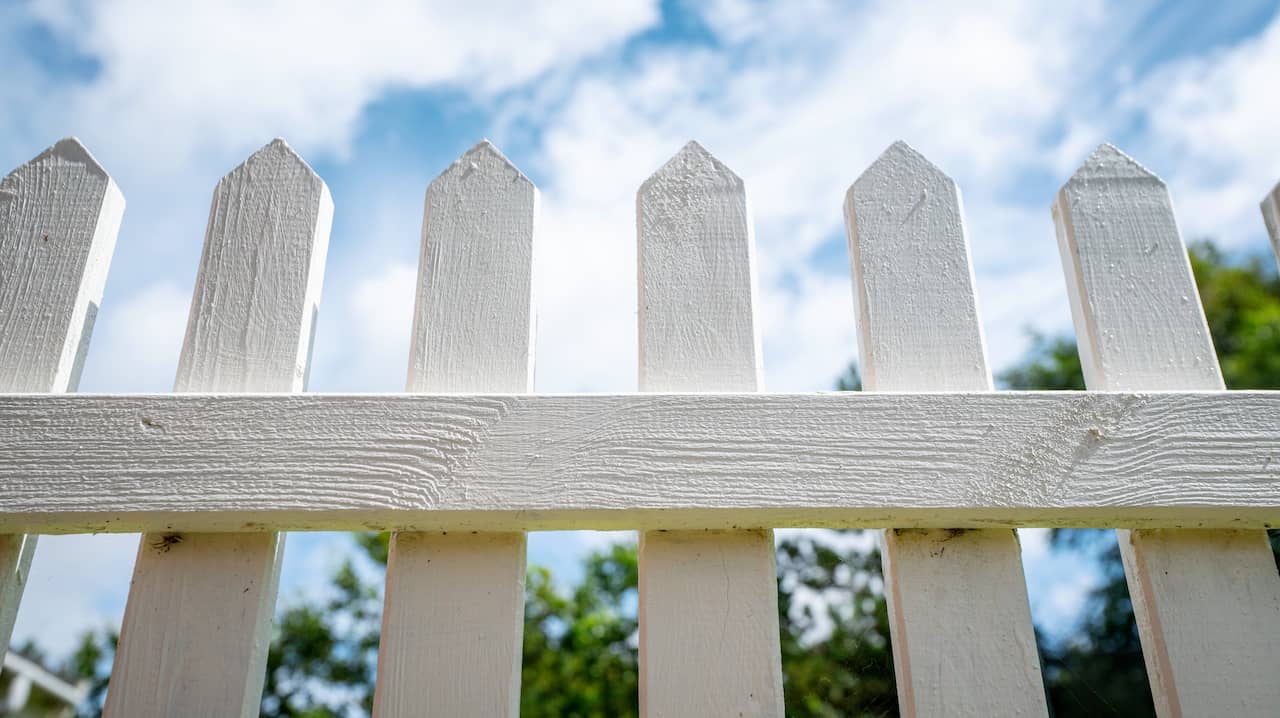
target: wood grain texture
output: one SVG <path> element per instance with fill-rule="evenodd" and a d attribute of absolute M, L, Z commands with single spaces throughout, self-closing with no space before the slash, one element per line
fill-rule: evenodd
<path fill-rule="evenodd" d="M 174 391 L 269 392 L 302 391 L 305 387 L 313 323 L 317 314 L 334 206 L 322 179 L 281 139 L 273 140 L 224 177 L 215 188 L 201 261 Z"/>
<path fill-rule="evenodd" d="M 174 391 L 301 391 L 304 387 L 332 214 L 332 202 L 324 183 L 283 140 L 274 140 L 222 179 L 216 187 Z M 258 714 L 283 541 L 274 533 L 220 535 L 167 531 L 142 536 L 104 713 L 114 717 L 146 715 L 218 716 Z"/>
<path fill-rule="evenodd" d="M 639 578 L 639 617 L 642 651 L 648 650 L 648 660 L 642 659 L 642 716 L 781 716 L 783 711 L 779 638 L 776 630 L 771 637 L 764 631 L 777 625 L 776 583 L 773 595 L 761 589 L 762 575 L 776 576 L 772 529 L 744 531 L 652 531 L 641 534 L 641 553 L 646 562 Z"/>
<path fill-rule="evenodd" d="M 380 716 L 518 716 L 519 708 L 526 544 L 524 532 L 397 533 L 389 555 L 386 600 L 374 714 Z"/>
<path fill-rule="evenodd" d="M 486 140 L 472 148 L 430 184 L 426 196 L 407 390 L 419 392 L 526 392 L 532 390 L 534 317 L 531 274 L 538 195 L 535 185 Z"/>
<path fill-rule="evenodd" d="M 1261 204 L 1261 209 L 1272 247 L 1278 263 L 1280 265 L 1280 182 L 1264 198 Z"/>
<path fill-rule="evenodd" d="M 77 139 L 67 137 L 0 180 L 0 391 L 64 392 L 76 389 L 124 211 L 125 200 L 110 176 Z M 0 656 L 6 652 L 36 543 L 36 536 L 0 535 Z"/>
<path fill-rule="evenodd" d="M 195 533 L 170 532 L 148 534 L 140 544 L 109 688 L 104 716 L 258 716 L 270 634 L 269 625 L 278 586 L 278 566 L 283 544 L 275 533 Z"/>
<path fill-rule="evenodd" d="M 1048 714 L 1038 653 L 1028 605 L 1025 583 L 1016 535 L 1012 530 L 890 529 L 884 535 L 884 563 L 886 598 L 893 595 L 890 616 L 899 699 L 903 716 L 1044 716 Z"/>
<path fill-rule="evenodd" d="M 860 366 L 866 391 L 947 390 L 990 390 L 992 385 L 978 312 L 959 190 L 951 179 L 905 143 L 896 142 L 848 190 L 845 208 L 859 329 Z M 1017 537 L 1013 529 L 970 530 L 888 531 L 882 536 L 885 586 L 900 707 L 903 716 L 962 715 L 1046 716 L 1047 707 Z"/>
<path fill-rule="evenodd" d="M 99 306 L 124 209 L 124 199 L 114 182 L 78 140 L 68 137 L 0 180 L 0 391 L 74 391 L 89 337 Z"/>
<path fill-rule="evenodd" d="M 1171 200 L 1164 182 L 1110 144 L 1100 146 L 1060 190 L 1052 207 L 1086 382 L 1091 390 L 1214 390 L 1224 386 L 1182 239 L 1174 218 Z"/>
<path fill-rule="evenodd" d="M 1280 392 L 1139 393 L 1072 392 L 578 395 L 260 395 L 46 396 L 0 395 L 0 532 L 70 533 L 74 532 L 399 529 L 448 530 L 650 529 L 808 526 L 977 528 L 1031 526 L 1260 528 L 1280 524 Z"/>
<path fill-rule="evenodd" d="M 424 216 L 418 290 L 407 383 L 408 391 L 532 391 L 533 375 L 532 260 L 538 195 L 535 186 L 486 140 L 466 153 L 428 186 Z M 526 543 L 524 533 L 453 533 L 396 533 L 391 537 L 374 713 L 380 718 L 421 715 L 518 717 L 523 625 Z"/>
<path fill-rule="evenodd" d="M 754 391 L 761 387 L 760 340 L 754 314 L 754 246 L 745 189 L 741 179 L 697 143 L 691 141 L 642 185 L 637 195 L 639 387 L 641 391 Z M 640 536 L 639 555 L 640 714 L 649 718 L 697 715 L 782 716 L 783 698 L 776 600 L 775 546 L 771 529 L 740 533 L 650 532 Z"/>
<path fill-rule="evenodd" d="M 848 190 L 844 207 L 854 285 L 861 374 L 866 391 L 990 391 L 992 386 L 974 291 L 973 275 L 958 186 L 945 174 L 904 142 L 895 142 Z"/>
<path fill-rule="evenodd" d="M 1103 144 L 1061 190 L 1053 207 L 1087 385 L 1093 390 L 1223 389 L 1222 378 L 1167 187 L 1160 179 L 1112 146 Z M 1271 716 L 1280 702 L 1280 687 L 1271 664 L 1280 641 L 1280 582 L 1263 532 L 1217 532 L 1119 531 L 1118 538 L 1158 714 L 1168 717 L 1208 715 Z M 1163 467 L 1151 464 L 1146 471 L 1159 472 Z"/>
<path fill-rule="evenodd" d="M 754 242 L 744 185 L 735 174 L 694 141 L 689 143 L 641 186 L 637 195 L 639 359 L 639 384 L 642 391 L 733 391 L 758 390 L 762 385 L 759 334 L 753 312 L 755 271 Z"/>

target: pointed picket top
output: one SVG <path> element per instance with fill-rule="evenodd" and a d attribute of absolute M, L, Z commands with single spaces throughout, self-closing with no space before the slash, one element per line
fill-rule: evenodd
<path fill-rule="evenodd" d="M 754 316 L 755 267 L 752 231 L 743 180 L 696 142 L 690 142 L 639 187 L 637 198 L 638 279 L 638 378 L 640 391 L 755 391 L 763 387 L 758 325 Z M 640 711 L 647 716 L 690 714 L 727 715 L 782 716 L 783 706 L 772 531 L 708 533 L 696 532 L 646 532 L 639 541 L 639 611 Z M 704 667 L 703 672 L 689 672 L 688 666 Z"/>
<path fill-rule="evenodd" d="M 88 338 L 101 297 L 125 204 L 122 193 L 103 167 L 76 137 L 61 140 L 0 180 L 0 391 L 64 391 L 75 388 L 87 349 Z"/>
<path fill-rule="evenodd" d="M 695 140 L 690 140 L 673 156 L 648 178 L 641 186 L 639 191 L 640 195 L 649 194 L 657 183 L 684 182 L 703 184 L 724 185 L 741 190 L 745 187 L 742 179 L 722 162 Z"/>
<path fill-rule="evenodd" d="M 1091 389 L 1136 391 L 1222 389 L 1223 381 L 1167 186 L 1151 172 L 1109 144 L 1101 146 L 1059 192 L 1052 207 L 1085 378 Z"/>
<path fill-rule="evenodd" d="M 1101 143 L 1090 155 L 1067 182 L 1068 186 L 1075 183 L 1114 180 L 1146 180 L 1153 181 L 1163 186 L 1164 182 L 1160 177 L 1133 158 L 1115 146 L 1109 143 Z"/>
<path fill-rule="evenodd" d="M 101 165 L 75 137 L 61 140 L 0 180 L 0 392 L 60 392 L 76 390 L 100 302 L 125 205 L 124 196 Z M 36 544 L 36 536 L 0 536 L 0 657 L 7 647 Z"/>
<path fill-rule="evenodd" d="M 61 139 L 27 162 L 14 169 L 0 181 L 0 201 L 13 200 L 20 191 L 20 185 L 25 182 L 36 182 L 54 172 L 83 176 L 85 180 L 110 188 L 118 195 L 119 191 L 105 169 L 77 137 L 72 136 Z"/>
<path fill-rule="evenodd" d="M 522 172 L 488 139 L 483 139 L 465 152 L 431 182 L 431 186 L 457 178 L 468 177 L 479 171 L 484 176 L 496 175 L 501 179 L 514 182 L 518 182 L 532 186 L 532 181 Z"/>
<path fill-rule="evenodd" d="M 853 281 L 863 387 L 873 391 L 990 390 L 991 383 L 981 325 L 977 311 L 974 280 L 959 190 L 953 180 L 905 142 L 894 142 L 849 188 L 844 207 Z"/>
<path fill-rule="evenodd" d="M 641 186 L 637 196 L 639 308 L 640 386 L 642 391 L 753 391 L 760 386 L 760 356 L 758 327 L 753 316 L 755 273 L 754 244 L 744 184 L 740 178 L 696 142 L 689 142 Z"/>
<path fill-rule="evenodd" d="M 32 172 L 41 171 L 53 166 L 70 166 L 90 175 L 102 178 L 109 179 L 108 173 L 78 138 L 72 136 L 60 140 L 26 163 L 15 169 L 3 181 L 8 182 L 12 179 L 17 180 Z"/>
<path fill-rule="evenodd" d="M 984 391 L 992 388 L 976 297 L 959 189 L 950 177 L 905 142 L 894 142 L 850 187 L 844 204 L 853 278 L 857 334 L 864 391 Z M 967 715 L 1045 715 L 1042 675 L 1025 658 L 1036 654 L 1035 641 L 1016 534 L 1006 529 L 968 532 L 959 538 L 949 531 L 884 532 L 882 545 L 898 694 L 903 715 L 930 715 L 951 712 Z M 940 576 L 946 576 L 947 597 L 937 591 Z M 967 640 L 973 634 L 995 637 L 987 643 Z M 952 680 L 936 680 L 946 673 Z"/>
<path fill-rule="evenodd" d="M 1279 182 L 1264 199 L 1261 204 L 1261 209 L 1277 262 L 1280 263 L 1280 184 Z"/>
<path fill-rule="evenodd" d="M 901 140 L 897 140 L 888 147 L 849 188 L 847 198 L 860 188 L 877 183 L 891 182 L 914 177 L 933 177 L 939 180 L 954 184 L 953 180 L 912 146 Z"/>
<path fill-rule="evenodd" d="M 254 152 L 240 164 L 221 178 L 219 185 L 239 184 L 256 188 L 272 186 L 284 190 L 302 189 L 309 193 L 328 194 L 328 189 L 323 180 L 301 156 L 283 138 L 277 137 Z"/>
<path fill-rule="evenodd" d="M 846 221 L 852 230 L 860 214 L 864 221 L 871 219 L 870 212 L 875 211 L 884 215 L 899 215 L 904 222 L 917 214 L 927 201 L 934 200 L 934 211 L 927 213 L 932 216 L 940 209 L 951 208 L 954 214 L 947 218 L 963 227 L 958 187 L 950 177 L 906 142 L 899 140 L 890 145 L 847 190 L 844 208 Z M 927 241 L 938 238 L 926 236 L 920 238 Z"/>
<path fill-rule="evenodd" d="M 1086 386 L 1089 390 L 1123 391 L 1223 390 L 1224 382 L 1167 186 L 1113 148 L 1096 154 L 1059 193 L 1053 209 Z M 1132 592 L 1134 616 L 1144 651 L 1158 716 L 1214 715 L 1230 704 L 1238 715 L 1271 715 L 1280 695 L 1269 658 L 1280 641 L 1280 622 L 1276 621 L 1277 585 L 1275 566 L 1264 535 L 1230 531 L 1196 535 L 1178 531 L 1118 530 L 1118 544 Z M 1207 674 L 1206 665 L 1232 667 Z"/>
<path fill-rule="evenodd" d="M 536 186 L 491 143 L 485 139 L 470 149 L 431 182 L 426 193 L 418 279 L 407 383 L 409 391 L 531 391 L 533 350 L 532 272 L 538 197 Z"/>
<path fill-rule="evenodd" d="M 313 324 L 317 311 L 334 205 L 326 184 L 284 140 L 277 138 L 257 151 L 221 179 L 214 190 L 201 264 L 197 277 L 175 391 L 298 391 L 305 384 Z"/>

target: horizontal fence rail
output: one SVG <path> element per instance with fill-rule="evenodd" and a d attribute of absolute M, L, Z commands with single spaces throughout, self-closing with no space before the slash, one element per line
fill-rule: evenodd
<path fill-rule="evenodd" d="M 144 532 L 105 709 L 108 715 L 257 716 L 284 530 L 392 530 L 374 715 L 518 715 L 526 530 L 639 529 L 638 642 L 641 716 L 783 714 L 772 528 L 879 527 L 901 714 L 1046 715 L 1015 527 L 1116 527 L 1158 715 L 1273 716 L 1280 699 L 1273 658 L 1280 641 L 1280 584 L 1263 529 L 1280 526 L 1280 391 L 1226 391 L 1166 184 L 1111 144 L 1098 147 L 1060 190 L 1051 208 L 1088 392 L 993 392 L 959 186 L 906 143 L 894 143 L 849 187 L 844 208 L 865 393 L 764 394 L 756 298 L 756 254 L 745 181 L 694 141 L 641 184 L 636 199 L 640 395 L 533 395 L 533 386 L 538 197 L 536 186 L 486 140 L 465 153 L 426 188 L 407 390 L 395 395 L 248 393 L 305 391 L 333 208 L 325 182 L 281 139 L 258 150 L 216 186 L 175 392 L 171 395 L 72 395 L 84 363 L 125 201 L 107 172 L 76 139 L 64 139 L 0 181 L 0 649 L 5 648 L 39 533 Z M 1263 218 L 1280 259 L 1280 185 L 1262 199 Z"/>
<path fill-rule="evenodd" d="M 1191 393 L 1011 392 L 929 394 L 321 395 L 0 396 L 0 530 L 13 532 L 206 531 L 377 529 L 644 529 L 815 526 L 913 527 L 1074 526 L 1254 527 L 1280 525 L 1280 391 Z"/>

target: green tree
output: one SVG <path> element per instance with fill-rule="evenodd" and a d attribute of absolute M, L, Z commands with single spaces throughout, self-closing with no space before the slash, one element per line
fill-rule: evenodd
<path fill-rule="evenodd" d="M 777 546 L 778 603 L 787 716 L 896 716 L 897 705 L 879 555 L 868 536 L 856 531 L 787 533 Z M 634 545 L 617 545 L 585 557 L 581 582 L 563 587 L 545 568 L 531 567 L 527 582 L 521 716 L 632 716 L 637 705 L 636 551 Z M 276 620 L 261 715 L 304 718 L 367 715 L 371 705 L 381 605 L 380 580 L 387 558 L 387 534 L 353 534 L 360 555 L 334 574 L 328 596 L 287 605 Z M 1113 531 L 1063 529 L 1052 536 L 1056 551 L 1086 551 L 1098 556 L 1103 583 L 1090 596 L 1079 632 L 1064 641 L 1041 642 L 1048 693 L 1055 716 L 1154 715 L 1145 670 Z M 1280 388 L 1280 284 L 1267 260 L 1230 258 L 1207 242 L 1191 247 L 1191 258 L 1227 385 L 1233 388 Z M 1025 360 L 999 377 L 1003 386 L 1018 389 L 1081 389 L 1083 381 L 1075 345 L 1069 338 L 1037 335 Z M 84 714 L 93 715 L 101 702 L 114 649 L 114 635 L 101 631 L 88 637 L 65 669 L 93 680 L 95 698 Z M 861 388 L 854 366 L 836 384 L 841 391 Z M 1280 566 L 1280 532 L 1271 534 Z"/>
<path fill-rule="evenodd" d="M 583 581 L 566 594 L 555 587 L 551 572 L 538 566 L 530 570 L 526 586 L 526 612 L 521 691 L 521 716 L 560 716 L 586 718 L 635 715 L 638 698 L 637 621 L 633 609 L 638 578 L 636 547 L 619 543 L 603 551 L 594 552 L 585 559 Z"/>
<path fill-rule="evenodd" d="M 788 537 L 778 543 L 779 613 L 787 716 L 881 717 L 898 714 L 879 553 L 862 547 L 871 540 L 855 538 L 860 532 L 838 532 L 835 541 L 810 532 Z M 634 544 L 618 544 L 585 557 L 581 582 L 561 588 L 546 568 L 531 567 L 527 580 L 521 700 L 523 718 L 636 716 L 638 692 L 636 597 L 638 556 Z M 354 563 L 346 562 L 331 580 L 329 598 L 301 601 L 285 608 L 276 619 L 261 712 L 262 716 L 296 718 L 367 715 L 371 707 L 380 613 L 379 581 L 362 580 Z M 89 635 L 69 668 L 94 681 L 94 696 L 81 714 L 98 715 L 104 696 L 116 637 L 108 631 Z M 387 534 L 358 534 L 355 538 L 372 565 L 385 566 Z"/>
<path fill-rule="evenodd" d="M 1118 547 L 1112 530 L 1055 530 L 1051 544 L 1059 550 L 1086 550 L 1098 556 L 1103 582 L 1089 595 L 1080 631 L 1062 644 L 1044 647 L 1046 681 L 1055 717 L 1104 715 L 1154 716 L 1154 708 Z M 1190 260 L 1227 387 L 1235 389 L 1272 389 L 1280 387 L 1280 284 L 1270 257 L 1231 258 L 1210 242 L 1202 241 L 1190 246 Z M 1084 380 L 1075 342 L 1070 338 L 1033 334 L 1032 348 L 1021 364 L 1000 375 L 1001 382 L 1010 389 L 1084 389 Z M 1268 532 L 1280 569 L 1280 531 Z"/>

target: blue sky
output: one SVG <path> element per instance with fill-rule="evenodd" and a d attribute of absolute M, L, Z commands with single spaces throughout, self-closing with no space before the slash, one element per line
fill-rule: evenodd
<path fill-rule="evenodd" d="M 217 179 L 274 136 L 286 137 L 329 184 L 336 207 L 311 379 L 315 391 L 396 391 L 403 388 L 423 194 L 430 179 L 483 136 L 491 139 L 540 186 L 543 210 L 536 280 L 538 306 L 537 387 L 539 391 L 629 391 L 635 388 L 634 192 L 641 182 L 690 138 L 697 139 L 746 179 L 756 221 L 766 382 L 770 390 L 828 389 L 857 351 L 840 201 L 847 186 L 894 140 L 905 139 L 957 179 L 963 191 L 988 350 L 996 369 L 1015 361 L 1026 348 L 1025 327 L 1069 332 L 1070 318 L 1048 207 L 1056 190 L 1099 142 L 1110 140 L 1168 180 L 1186 237 L 1212 236 L 1237 252 L 1268 252 L 1256 203 L 1280 176 L 1280 96 L 1274 89 L 1280 58 L 1280 26 L 1274 2 L 989 2 L 977 13 L 969 3 L 677 1 L 623 0 L 607 3 L 472 2 L 463 4 L 290 0 L 215 3 L 193 10 L 135 0 L 18 2 L 0 3 L 0 169 L 16 167 L 64 135 L 78 135 L 115 177 L 129 203 L 80 390 L 84 391 L 168 391 L 174 375 L 212 189 Z M 34 636 L 60 651 L 86 626 L 119 622 L 136 542 L 132 536 L 44 539 L 15 637 Z M 1093 575 L 1082 560 L 1047 556 L 1041 533 L 1024 535 L 1034 610 L 1061 625 L 1076 608 Z M 287 598 L 318 591 L 345 544 L 340 536 L 298 534 L 290 538 L 282 593 Z M 531 559 L 566 572 L 598 535 L 558 534 L 531 538 Z"/>

